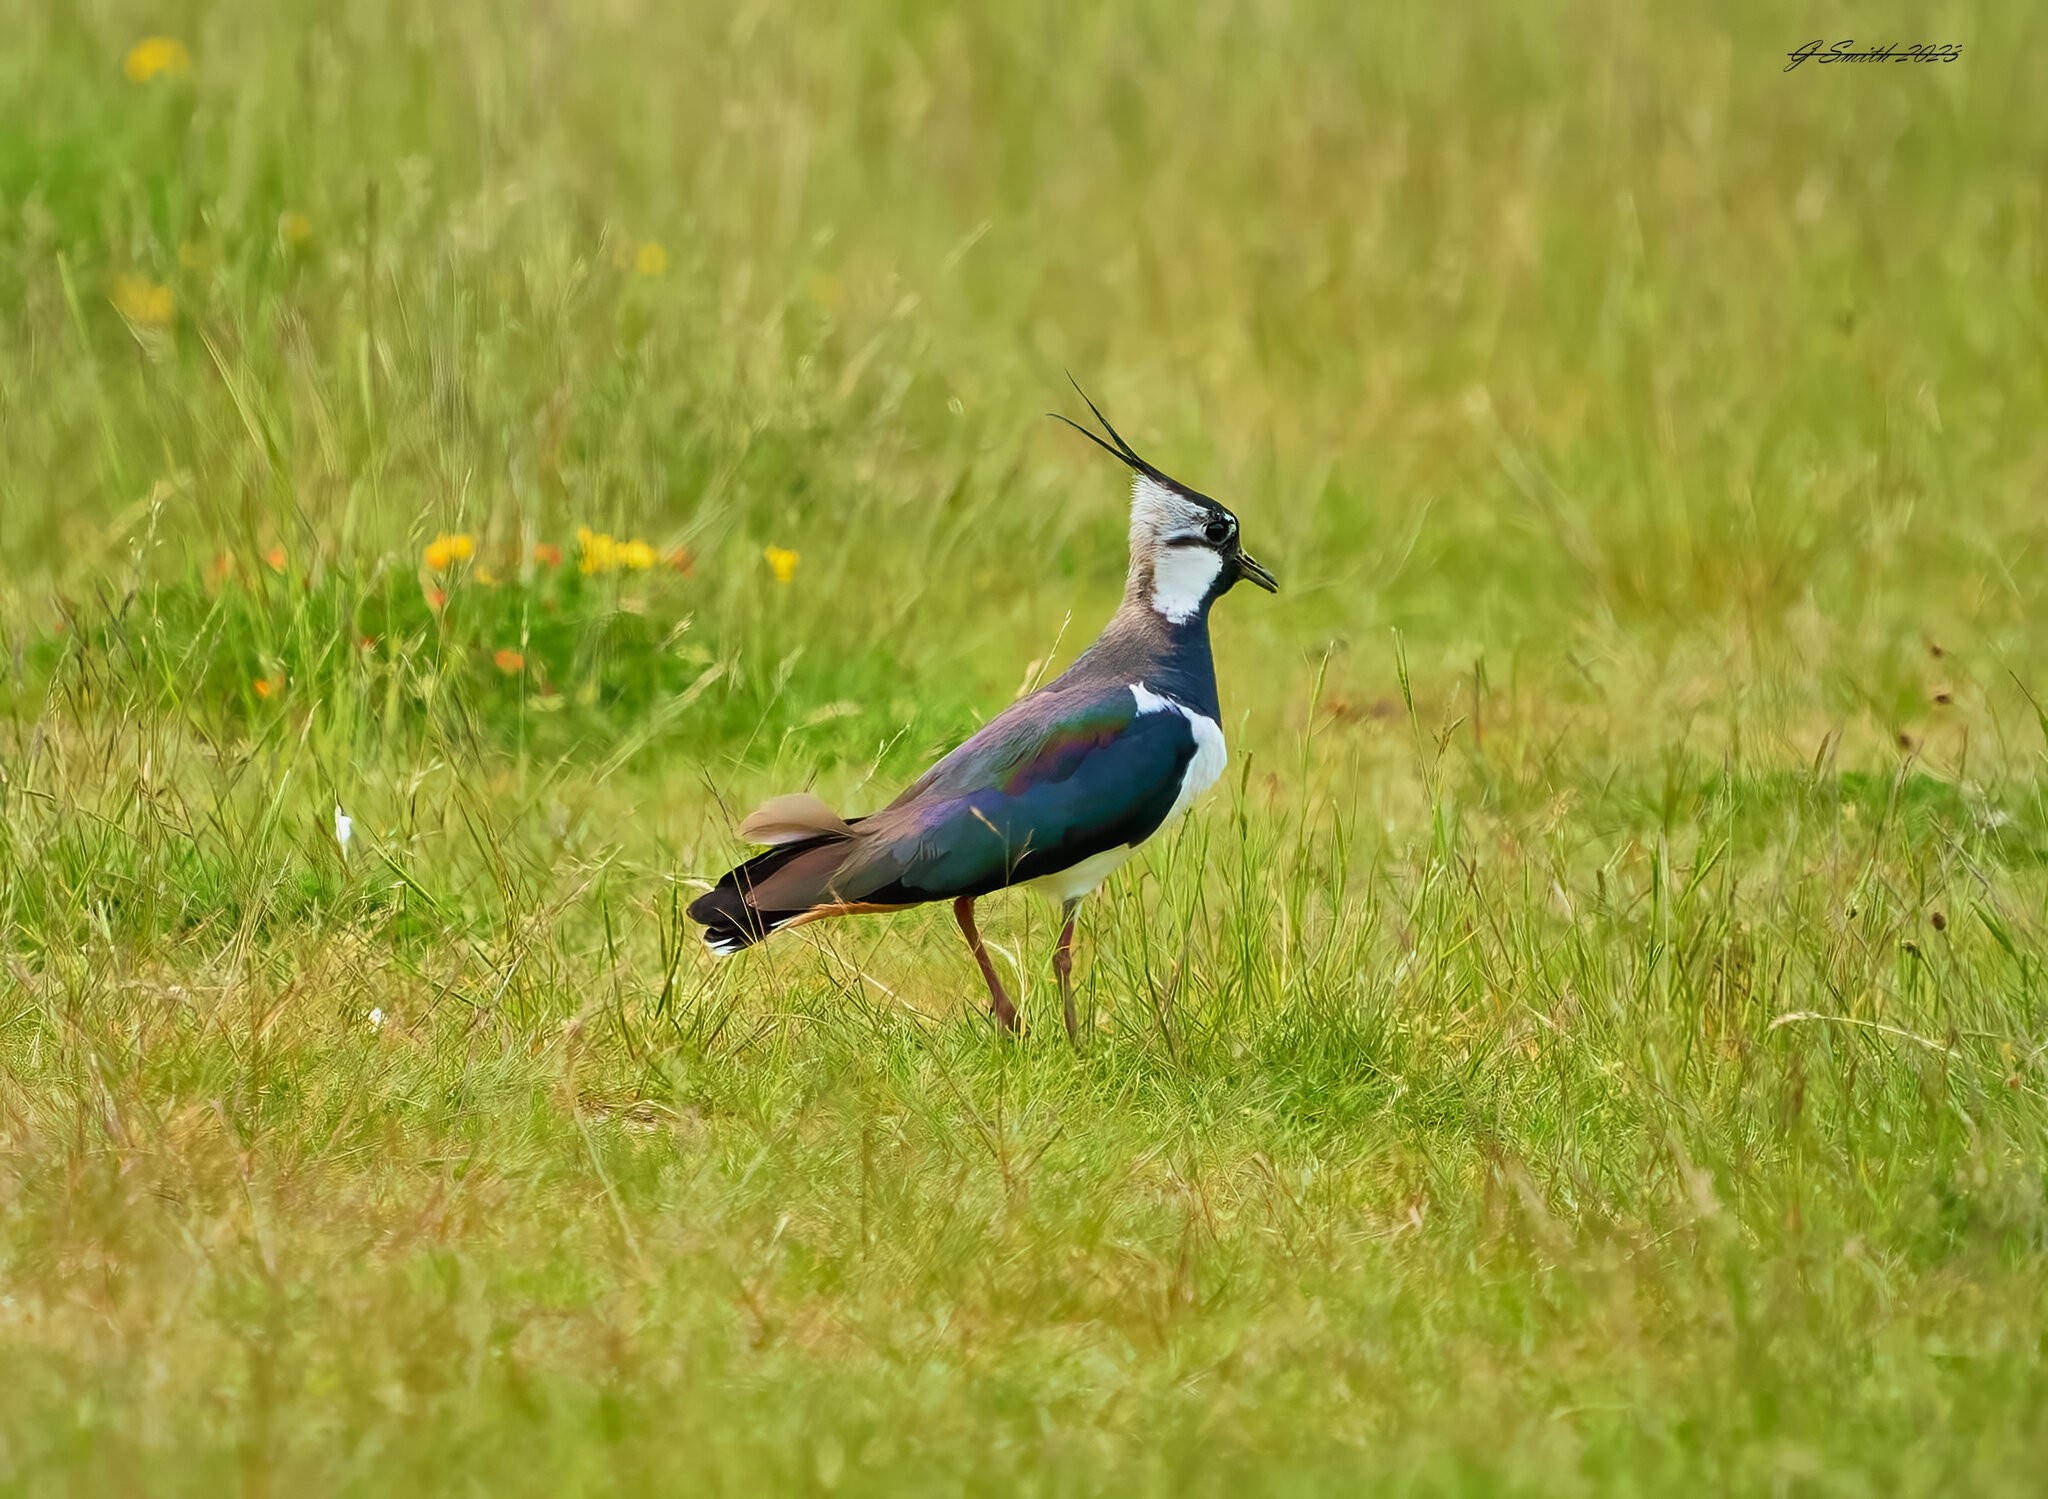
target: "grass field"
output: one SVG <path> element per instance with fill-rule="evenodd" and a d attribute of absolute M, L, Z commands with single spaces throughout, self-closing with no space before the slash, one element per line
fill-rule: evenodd
<path fill-rule="evenodd" d="M 2048 12 L 2030 4 L 1386 7 L 1297 0 L 925 5 L 0 0 L 0 1085 L 0 1492 L 1735 1493 L 1869 1495 L 2039 1492 L 2048 1404 Z M 679 911 L 741 849 L 730 829 L 759 797 L 804 786 L 862 812 L 1090 639 L 1119 593 L 1126 481 L 1043 410 L 1078 411 L 1067 368 L 1159 464 L 1232 505 L 1284 591 L 1232 595 L 1215 619 L 1232 767 L 1206 807 L 1085 909 L 1078 1056 L 1057 1022 L 1047 909 L 1007 896 L 983 907 L 1031 1026 L 1006 1044 L 944 908 L 814 926 L 717 965 Z M 1783 64 L 1812 38 L 1961 44 L 1957 64 Z"/>

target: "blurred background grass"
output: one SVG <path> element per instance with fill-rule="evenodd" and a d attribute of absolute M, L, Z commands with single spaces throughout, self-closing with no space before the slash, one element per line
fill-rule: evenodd
<path fill-rule="evenodd" d="M 1646 6 L 990 5 L 113 4 L 0 0 L 0 798 L 0 1356 L 0 1480 L 23 1489 L 697 1485 L 710 1489 L 1285 1491 L 1399 1482 L 1428 1490 L 2028 1491 L 2043 1436 L 2048 1139 L 2043 1101 L 2045 482 L 2043 13 L 2027 4 Z M 713 969 L 676 913 L 746 802 L 805 783 L 864 811 L 1093 632 L 1122 579 L 1123 481 L 1038 413 L 1073 406 L 1067 369 L 1162 467 L 1232 504 L 1286 591 L 1224 604 L 1216 630 L 1234 773 L 1204 820 L 1113 886 L 1090 916 L 1093 1051 L 1076 1063 L 1046 1027 L 1012 1053 L 973 1020 L 973 974 L 938 915 L 844 924 Z M 1961 44 L 1958 64 L 1783 65 L 1812 38 Z M 1045 920 L 1017 902 L 992 922 L 1041 1006 Z M 581 569 L 583 531 L 646 543 L 648 567 Z"/>

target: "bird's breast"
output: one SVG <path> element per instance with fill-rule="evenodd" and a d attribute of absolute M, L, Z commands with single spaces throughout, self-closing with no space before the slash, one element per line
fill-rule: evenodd
<path fill-rule="evenodd" d="M 1028 882 L 1030 887 L 1057 903 L 1079 898 L 1093 891 L 1141 845 L 1180 819 L 1197 797 L 1217 781 L 1227 762 L 1226 742 L 1217 721 L 1173 699 L 1151 691 L 1143 682 L 1129 684 L 1140 715 L 1163 712 L 1178 714 L 1188 724 L 1195 750 L 1182 772 L 1181 783 L 1169 810 L 1153 830 L 1132 842 L 1101 851 L 1066 868 Z"/>
<path fill-rule="evenodd" d="M 1130 685 L 1139 713 L 1176 712 L 1188 723 L 1195 744 L 1195 752 L 1185 768 L 1181 788 L 1160 827 L 1168 826 L 1183 816 L 1194 800 L 1218 780 L 1227 763 L 1227 747 L 1219 722 L 1175 700 L 1152 692 L 1143 682 Z"/>

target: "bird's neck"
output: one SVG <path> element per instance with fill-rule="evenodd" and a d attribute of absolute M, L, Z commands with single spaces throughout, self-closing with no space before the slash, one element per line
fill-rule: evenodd
<path fill-rule="evenodd" d="M 1122 604 L 1094 643 L 1075 664 L 1074 672 L 1090 677 L 1144 683 L 1151 691 L 1171 698 L 1212 719 L 1220 718 L 1218 691 L 1208 631 L 1208 607 L 1206 603 L 1185 620 L 1172 620 L 1151 605 L 1149 589 L 1138 587 L 1135 575 Z"/>

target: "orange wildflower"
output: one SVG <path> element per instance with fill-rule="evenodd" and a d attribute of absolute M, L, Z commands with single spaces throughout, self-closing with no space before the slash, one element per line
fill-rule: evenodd
<path fill-rule="evenodd" d="M 441 533 L 424 550 L 423 559 L 428 570 L 436 573 L 446 571 L 459 561 L 465 561 L 474 555 L 475 545 L 473 537 L 466 533 Z"/>

